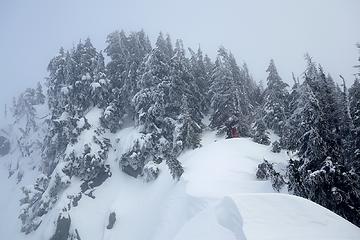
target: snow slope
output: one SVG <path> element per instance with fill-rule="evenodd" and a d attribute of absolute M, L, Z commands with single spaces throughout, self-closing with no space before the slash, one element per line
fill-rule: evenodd
<path fill-rule="evenodd" d="M 264 240 L 277 239 L 291 239 L 295 240 L 308 239 L 359 239 L 360 233 L 360 229 L 341 217 L 326 209 L 308 200 L 294 196 L 285 194 L 240 194 L 231 196 L 237 206 L 244 220 L 243 229 L 248 239 L 260 239 Z"/>
<path fill-rule="evenodd" d="M 307 239 L 314 240 L 337 239 L 342 240 L 359 239 L 360 231 L 358 228 L 339 216 L 328 210 L 312 202 L 302 198 L 285 194 L 256 194 L 239 194 L 224 198 L 214 207 L 208 208 L 189 221 L 180 231 L 175 239 L 177 240 L 198 239 L 207 239 L 214 240 L 218 239 L 251 240 L 298 240 Z"/>
<path fill-rule="evenodd" d="M 227 195 L 235 193 L 247 193 L 274 192 L 269 181 L 260 181 L 256 180 L 255 174 L 258 164 L 265 159 L 277 164 L 277 168 L 283 169 L 288 158 L 284 151 L 278 154 L 271 152 L 269 146 L 257 144 L 246 138 L 226 139 L 217 139 L 212 132 L 205 134 L 205 143 L 202 148 L 187 152 L 181 158 L 185 168 L 185 173 L 184 178 L 187 182 L 187 190 L 190 195 L 209 198 L 220 198 Z M 213 138 L 212 143 L 209 139 Z"/>
<path fill-rule="evenodd" d="M 223 240 L 304 239 L 310 240 L 333 239 L 360 239 L 360 229 L 333 213 L 310 201 L 290 195 L 284 190 L 280 193 L 274 193 L 270 181 L 258 181 L 255 177 L 256 166 L 265 159 L 275 163 L 278 170 L 282 171 L 288 158 L 285 152 L 272 153 L 269 146 L 257 144 L 246 138 L 234 139 L 218 139 L 213 132 L 205 132 L 202 141 L 203 147 L 185 152 L 180 158 L 186 171 L 179 182 L 174 182 L 165 163 L 160 165 L 161 173 L 156 181 L 149 183 L 128 176 L 119 170 L 118 159 L 131 145 L 133 141 L 141 137 L 137 129 L 129 126 L 110 137 L 113 147 L 109 154 L 108 162 L 113 175 L 93 192 L 95 199 L 84 195 L 77 206 L 72 208 L 67 212 L 71 217 L 72 227 L 77 229 L 82 239 L 91 240 L 113 240 L 117 239 L 132 240 L 215 240 L 219 239 Z M 6 172 L 3 167 L 0 172 L 0 186 L 5 197 L 0 198 L 1 214 L 0 235 L 2 239 L 27 239 L 48 240 L 53 233 L 58 213 L 68 202 L 68 195 L 80 192 L 80 181 L 72 178 L 72 183 L 35 233 L 26 236 L 14 230 L 20 228 L 17 218 L 16 201 L 19 197 L 19 191 L 14 178 L 7 179 Z M 116 213 L 116 221 L 114 227 L 110 230 L 106 228 L 111 211 Z M 95 125 L 96 121 L 89 118 L 90 124 Z"/>
<path fill-rule="evenodd" d="M 34 183 L 34 179 L 40 175 L 37 166 L 41 158 L 41 141 L 43 140 L 46 126 L 45 121 L 48 117 L 46 104 L 33 106 L 36 114 L 35 117 L 37 127 L 36 130 L 32 129 L 27 137 L 23 137 L 23 131 L 22 129 L 25 129 L 26 121 L 24 118 L 18 119 L 16 123 L 13 122 L 14 120 L 10 118 L 6 119 L 1 119 L 0 126 L 0 135 L 3 135 L 9 139 L 11 144 L 10 153 L 0 158 L 0 239 L 26 239 L 25 235 L 20 232 L 21 221 L 18 218 L 20 211 L 20 205 L 19 200 L 24 197 L 20 188 Z M 22 142 L 29 145 L 30 154 L 24 157 L 16 141 L 22 137 Z"/>

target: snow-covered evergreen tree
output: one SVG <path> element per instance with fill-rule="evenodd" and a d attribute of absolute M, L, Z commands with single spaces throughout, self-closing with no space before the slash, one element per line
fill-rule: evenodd
<path fill-rule="evenodd" d="M 42 86 L 39 81 L 37 84 L 37 86 L 35 90 L 36 100 L 35 104 L 37 105 L 38 104 L 44 104 L 45 102 L 45 96 L 42 89 Z"/>
<path fill-rule="evenodd" d="M 360 175 L 360 83 L 359 79 L 356 79 L 354 83 L 349 90 L 349 91 L 350 113 L 352 118 L 353 127 L 352 131 L 351 152 L 351 156 L 350 163 L 349 163 L 357 174 Z"/>
<path fill-rule="evenodd" d="M 203 109 L 202 102 L 203 96 L 194 76 L 193 76 L 191 71 L 190 62 L 186 57 L 184 48 L 181 40 L 177 40 L 175 46 L 174 51 L 174 55 L 170 61 L 170 78 L 168 98 L 165 100 L 169 103 L 166 106 L 167 111 L 166 115 L 175 119 L 178 115 L 182 113 L 181 108 L 183 103 L 182 102 L 185 95 L 191 117 L 199 126 L 203 126 L 202 125 L 201 121 L 203 117 L 202 111 Z"/>
<path fill-rule="evenodd" d="M 250 108 L 250 102 L 246 93 L 243 79 L 241 77 L 241 72 L 232 54 L 229 54 L 226 49 L 222 47 L 218 50 L 218 54 L 212 76 L 212 84 L 210 88 L 211 100 L 211 105 L 213 109 L 210 126 L 218 130 L 218 133 L 221 134 L 234 127 L 240 131 L 240 135 L 245 136 L 249 135 L 249 126 L 241 126 L 248 122 L 246 118 Z"/>
<path fill-rule="evenodd" d="M 285 125 L 286 115 L 286 111 L 287 97 L 288 93 L 286 89 L 288 85 L 282 81 L 278 73 L 275 65 L 274 60 L 271 60 L 269 66 L 267 70 L 268 74 L 267 81 L 267 87 L 264 93 L 264 109 L 265 113 L 264 120 L 268 128 L 273 130 L 276 134 L 281 134 L 284 123 Z"/>
<path fill-rule="evenodd" d="M 191 54 L 190 63 L 191 73 L 195 79 L 195 83 L 200 92 L 200 100 L 199 105 L 201 108 L 203 112 L 207 112 L 209 110 L 210 106 L 210 97 L 209 91 L 211 78 L 212 66 L 211 60 L 206 56 L 204 58 L 202 50 L 199 47 L 196 53 L 193 50 L 189 49 Z"/>
<path fill-rule="evenodd" d="M 360 176 L 360 64 L 355 66 L 358 70 L 357 76 L 354 82 L 354 83 L 349 90 L 349 110 L 353 126 L 352 133 L 352 149 L 353 159 L 351 162 L 353 169 L 355 169 L 356 173 Z M 360 44 L 357 44 L 358 49 L 360 54 Z M 360 63 L 360 56 L 358 59 Z"/>
<path fill-rule="evenodd" d="M 359 65 L 355 65 L 355 68 L 359 70 L 358 71 L 355 76 L 356 76 L 356 79 L 359 79 L 360 75 L 360 63 Z M 360 43 L 356 43 L 358 44 L 356 45 L 360 53 Z M 360 57 L 359 55 L 358 61 L 360 62 Z"/>
<path fill-rule="evenodd" d="M 91 100 L 93 101 L 93 105 L 95 106 L 99 106 L 101 108 L 108 106 L 108 104 L 110 96 L 110 81 L 107 79 L 105 66 L 104 59 L 102 52 L 99 52 L 96 56 L 95 67 L 94 67 L 92 83 L 91 84 Z"/>
<path fill-rule="evenodd" d="M 345 163 L 349 162 L 352 157 L 352 129 L 354 129 L 353 123 L 350 111 L 350 106 L 349 101 L 348 90 L 344 79 L 340 76 L 342 78 L 343 82 L 343 87 L 342 91 L 338 86 L 337 89 L 337 97 L 339 116 L 339 135 L 341 143 L 341 145 L 343 149 L 343 158 Z"/>
<path fill-rule="evenodd" d="M 263 90 L 264 92 L 263 88 L 262 90 L 261 81 L 259 85 L 254 81 L 249 71 L 248 67 L 246 63 L 244 63 L 241 69 L 241 75 L 243 80 L 244 86 L 245 91 L 250 101 L 250 111 L 255 111 L 255 108 L 261 106 L 263 102 Z"/>
<path fill-rule="evenodd" d="M 176 180 L 180 177 L 183 171 L 181 165 L 172 151 L 174 139 L 175 119 L 180 112 L 181 97 L 185 94 L 190 94 L 185 90 L 191 90 L 192 76 L 188 73 L 187 64 L 181 44 L 179 41 L 174 52 L 168 36 L 166 40 L 160 33 L 154 48 L 151 52 L 144 60 L 140 67 L 137 81 L 139 90 L 135 95 L 133 99 L 136 115 L 136 124 L 140 126 L 143 132 L 148 136 L 139 155 L 130 162 L 126 159 L 126 154 L 122 157 L 121 166 L 123 170 L 130 173 L 135 171 L 135 176 L 139 175 L 146 164 L 150 161 L 157 163 L 165 160 L 168 165 L 171 172 Z M 133 168 L 128 170 L 128 166 Z M 174 54 L 174 56 L 169 55 Z"/>
<path fill-rule="evenodd" d="M 253 141 L 257 143 L 266 145 L 270 145 L 270 138 L 269 138 L 266 125 L 262 118 L 258 118 L 254 124 L 253 129 Z"/>
<path fill-rule="evenodd" d="M 344 152 L 346 147 L 340 139 L 341 135 L 339 120 L 341 111 L 338 109 L 341 107 L 336 100 L 336 89 L 330 78 L 325 76 L 321 67 L 317 70 L 312 62 L 308 58 L 308 68 L 305 74 L 305 80 L 303 84 L 298 103 L 298 108 L 295 113 L 301 121 L 299 121 L 298 132 L 293 136 L 300 135 L 298 153 L 299 160 L 290 160 L 289 171 L 289 187 L 296 194 L 310 199 L 338 213 L 356 224 L 360 224 L 357 220 L 359 213 L 359 186 L 358 182 L 359 176 L 344 159 Z"/>
<path fill-rule="evenodd" d="M 150 132 L 156 130 L 156 125 L 164 119 L 165 115 L 165 104 L 166 91 L 168 90 L 170 82 L 170 58 L 172 57 L 167 55 L 168 52 L 166 42 L 161 33 L 157 40 L 155 47 L 149 55 L 144 60 L 139 70 L 138 85 L 139 91 L 134 95 L 133 102 L 135 108 L 136 116 L 135 120 L 139 125 L 143 126 L 145 132 Z"/>
<path fill-rule="evenodd" d="M 192 149 L 196 148 L 200 146 L 200 134 L 202 130 L 201 126 L 192 118 L 187 98 L 184 94 L 182 101 L 181 112 L 178 118 L 177 122 L 177 126 L 175 129 L 175 141 L 174 145 L 176 149 L 175 150 L 176 153 L 180 153 L 184 149 Z"/>
<path fill-rule="evenodd" d="M 120 128 L 127 121 L 131 121 L 135 114 L 135 110 L 131 100 L 138 91 L 138 71 L 145 57 L 151 50 L 151 45 L 149 39 L 143 31 L 130 33 L 128 37 L 124 31 L 117 31 L 108 35 L 107 40 L 108 45 L 105 50 L 110 59 L 106 67 L 107 71 L 107 77 L 110 81 L 109 86 L 111 90 L 109 96 L 107 105 L 105 108 L 106 110 L 102 119 L 103 126 L 114 132 Z"/>
<path fill-rule="evenodd" d="M 36 89 L 28 88 L 22 93 L 21 93 L 19 97 L 14 99 L 14 104 L 12 108 L 14 123 L 20 126 L 18 129 L 19 133 L 17 137 L 17 145 L 23 157 L 28 157 L 32 155 L 32 153 L 42 148 L 43 144 L 42 140 L 40 136 L 46 124 L 42 124 L 41 127 L 38 120 L 37 111 L 37 107 L 44 104 L 45 98 L 42 92 L 41 86 L 39 83 Z"/>
<path fill-rule="evenodd" d="M 301 115 L 298 114 L 298 108 L 301 101 L 299 100 L 301 91 L 303 91 L 304 86 L 300 84 L 299 80 L 295 78 L 293 73 L 293 79 L 294 83 L 291 90 L 290 94 L 288 95 L 286 115 L 288 116 L 283 127 L 281 136 L 280 140 L 280 144 L 283 148 L 294 151 L 298 148 L 298 140 L 300 137 L 301 133 L 297 131 L 298 126 L 300 126 L 301 122 Z"/>

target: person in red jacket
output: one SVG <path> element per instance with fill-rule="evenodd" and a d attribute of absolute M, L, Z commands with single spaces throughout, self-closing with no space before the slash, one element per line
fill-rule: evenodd
<path fill-rule="evenodd" d="M 227 134 L 226 138 L 228 139 L 229 138 L 239 138 L 240 136 L 239 137 L 239 132 L 237 128 L 234 126 L 229 126 L 227 129 Z"/>
<path fill-rule="evenodd" d="M 231 138 L 239 138 L 239 133 L 237 128 L 236 127 L 232 127 L 231 130 Z"/>

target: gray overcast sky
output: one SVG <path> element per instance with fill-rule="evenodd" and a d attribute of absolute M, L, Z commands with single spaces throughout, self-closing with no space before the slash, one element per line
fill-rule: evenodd
<path fill-rule="evenodd" d="M 0 0 L 0 108 L 14 96 L 27 87 L 35 86 L 36 81 L 42 81 L 47 74 L 46 68 L 49 61 L 58 51 L 59 47 L 70 48 L 80 40 L 89 36 L 97 48 L 101 49 L 105 47 L 106 35 L 115 30 L 135 31 L 144 29 L 153 42 L 160 31 L 171 34 L 173 40 L 182 37 L 185 45 L 194 48 L 201 44 L 202 49 L 213 58 L 219 45 L 223 45 L 234 53 L 239 63 L 246 61 L 255 80 L 265 80 L 266 76 L 265 70 L 271 57 L 273 58 L 283 79 L 291 83 L 291 71 L 298 75 L 304 70 L 304 53 L 308 52 L 335 78 L 341 73 L 349 83 L 353 82 L 353 68 L 359 55 L 354 44 L 360 41 L 360 0 L 207 0 L 104 0 L 100 1 L 88 0 L 63 0 L 59 1 L 41 0 Z"/>

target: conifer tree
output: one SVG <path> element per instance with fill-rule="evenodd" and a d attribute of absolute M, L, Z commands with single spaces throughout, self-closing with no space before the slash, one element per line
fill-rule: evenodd
<path fill-rule="evenodd" d="M 93 73 L 93 81 L 91 84 L 92 90 L 91 90 L 93 105 L 95 106 L 97 105 L 102 108 L 106 107 L 108 104 L 110 96 L 110 82 L 107 78 L 106 73 L 103 54 L 101 52 L 96 55 L 96 59 L 95 66 Z"/>
<path fill-rule="evenodd" d="M 86 111 L 91 107 L 91 102 L 87 97 L 91 95 L 92 87 L 91 85 L 94 80 L 94 76 L 93 76 L 96 65 L 97 51 L 93 46 L 89 38 L 87 38 L 84 44 L 80 42 L 77 46 L 76 50 L 73 54 L 73 58 L 76 65 L 75 77 L 74 81 L 73 90 L 70 92 L 73 93 L 72 98 L 72 104 L 74 108 L 75 113 L 81 116 Z"/>
<path fill-rule="evenodd" d="M 111 82 L 112 88 L 121 88 L 123 85 L 123 80 L 126 75 L 126 59 L 127 61 L 126 37 L 125 32 L 121 31 L 122 32 L 116 31 L 115 32 L 108 34 L 106 42 L 108 44 L 104 51 L 109 56 L 111 60 L 106 66 L 107 70 L 107 76 Z"/>
<path fill-rule="evenodd" d="M 107 71 L 106 73 L 110 89 L 105 113 L 102 119 L 103 126 L 114 131 L 118 130 L 122 126 L 124 122 L 133 120 L 135 114 L 135 110 L 132 101 L 133 97 L 139 90 L 137 82 L 139 78 L 138 75 L 140 71 L 138 71 L 145 57 L 151 50 L 151 45 L 149 39 L 143 31 L 130 33 L 128 37 L 123 31 L 119 32 L 117 31 L 110 34 L 107 38 L 108 45 L 105 50 L 105 52 L 110 58 L 110 60 L 106 67 Z"/>
<path fill-rule="evenodd" d="M 47 79 L 48 90 L 47 94 L 49 99 L 48 101 L 49 109 L 57 118 L 62 112 L 63 107 L 64 109 L 64 104 L 60 103 L 63 97 L 67 92 L 69 90 L 65 87 L 67 74 L 67 67 L 68 63 L 67 59 L 68 53 L 66 55 L 63 48 L 61 48 L 58 55 L 51 60 L 48 66 L 49 76 Z"/>
<path fill-rule="evenodd" d="M 264 122 L 260 117 L 255 123 L 253 129 L 253 138 L 254 142 L 259 143 L 259 144 L 270 145 L 270 139 L 268 135 L 267 134 L 267 130 L 266 126 Z"/>
<path fill-rule="evenodd" d="M 211 74 L 212 68 L 210 59 L 206 56 L 204 58 L 202 50 L 199 47 L 196 53 L 193 50 L 189 49 L 191 55 L 190 62 L 191 73 L 195 80 L 195 83 L 200 92 L 200 96 L 199 94 L 200 100 L 199 105 L 203 113 L 208 111 L 210 107 L 210 103 L 209 92 Z"/>
<path fill-rule="evenodd" d="M 352 165 L 356 172 L 356 173 L 360 175 L 360 80 L 356 79 L 354 83 L 349 90 L 349 91 L 350 113 L 352 118 L 353 127 L 352 132 L 352 139 L 353 139 L 351 144 L 352 146 L 351 155 L 352 159 L 351 160 L 350 165 Z"/>
<path fill-rule="evenodd" d="M 212 84 L 210 88 L 211 96 L 211 105 L 213 109 L 210 126 L 213 128 L 217 129 L 219 134 L 226 132 L 230 128 L 234 127 L 241 131 L 240 135 L 246 136 L 250 128 L 241 125 L 246 122 L 246 114 L 250 108 L 250 102 L 248 101 L 248 97 L 244 89 L 243 81 L 242 81 L 239 67 L 237 65 L 233 56 L 227 52 L 223 47 L 218 50 L 218 55 L 212 75 Z"/>
<path fill-rule="evenodd" d="M 181 113 L 178 118 L 178 125 L 175 129 L 175 147 L 179 148 L 174 150 L 176 153 L 180 153 L 184 149 L 192 149 L 196 148 L 200 146 L 200 134 L 202 130 L 201 126 L 192 118 L 187 98 L 184 94 L 183 96 L 181 109 Z"/>
<path fill-rule="evenodd" d="M 339 116 L 339 123 L 340 127 L 339 131 L 340 139 L 343 150 L 343 158 L 346 165 L 350 160 L 352 156 L 351 150 L 352 152 L 352 131 L 354 128 L 352 119 L 350 111 L 350 105 L 349 101 L 348 90 L 346 86 L 345 80 L 341 75 L 340 77 L 342 78 L 343 82 L 343 90 L 338 89 L 338 94 Z"/>
<path fill-rule="evenodd" d="M 300 99 L 301 91 L 304 91 L 304 85 L 301 85 L 298 79 L 295 78 L 293 73 L 293 79 L 294 83 L 291 90 L 290 94 L 288 96 L 286 112 L 287 118 L 283 127 L 283 128 L 280 140 L 280 144 L 283 148 L 294 151 L 298 148 L 298 140 L 301 134 L 297 130 L 298 126 L 300 126 L 301 122 L 301 117 L 298 113 L 297 115 L 296 112 L 300 106 Z"/>
<path fill-rule="evenodd" d="M 276 134 L 281 134 L 284 123 L 285 125 L 286 113 L 286 102 L 288 93 L 286 89 L 288 85 L 282 81 L 278 73 L 275 65 L 274 60 L 271 60 L 269 66 L 267 70 L 268 74 L 267 81 L 267 87 L 264 94 L 264 107 L 265 113 L 264 120 L 268 128 L 273 130 Z"/>
<path fill-rule="evenodd" d="M 180 162 L 176 159 L 177 155 L 172 151 L 173 147 L 175 123 L 174 117 L 180 112 L 180 105 L 181 99 L 180 98 L 191 83 L 192 79 L 188 72 L 186 61 L 181 44 L 178 42 L 174 56 L 168 55 L 174 53 L 168 37 L 166 41 L 160 33 L 154 48 L 148 56 L 144 60 L 140 67 L 137 81 L 139 90 L 135 95 L 133 99 L 136 115 L 136 124 L 140 126 L 142 132 L 150 136 L 147 140 L 144 148 L 138 159 L 139 163 L 134 164 L 141 169 L 150 161 L 159 162 L 165 160 L 174 178 L 178 179 L 181 175 L 183 171 Z M 127 159 L 121 158 L 125 161 Z"/>
<path fill-rule="evenodd" d="M 244 63 L 241 69 L 241 73 L 244 84 L 245 88 L 244 86 L 245 91 L 248 96 L 250 103 L 250 107 L 249 111 L 254 111 L 256 107 L 258 107 L 262 105 L 263 101 L 263 89 L 261 89 L 261 85 L 258 86 L 250 74 L 248 67 L 246 63 Z"/>
<path fill-rule="evenodd" d="M 355 78 L 358 79 L 359 79 L 360 75 L 360 64 L 358 65 L 353 66 L 357 69 L 358 69 L 358 71 L 355 75 Z M 360 43 L 356 43 L 358 44 L 356 45 L 360 53 Z M 358 61 L 360 62 L 360 57 L 359 55 Z"/>
<path fill-rule="evenodd" d="M 35 90 L 36 98 L 35 96 L 36 100 L 36 104 L 44 104 L 45 102 L 45 95 L 43 93 L 42 86 L 39 81 L 37 84 L 37 86 Z"/>
<path fill-rule="evenodd" d="M 168 99 L 166 100 L 170 103 L 166 105 L 167 111 L 167 116 L 171 117 L 175 119 L 181 113 L 182 101 L 186 96 L 186 99 L 192 119 L 197 122 L 200 127 L 203 116 L 202 111 L 203 108 L 201 104 L 203 97 L 201 91 L 198 86 L 195 78 L 191 71 L 190 62 L 186 57 L 184 48 L 181 40 L 177 40 L 175 46 L 174 51 L 174 55 L 170 61 L 170 77 Z"/>
<path fill-rule="evenodd" d="M 155 130 L 157 124 L 162 121 L 165 116 L 165 102 L 166 92 L 168 89 L 170 81 L 170 56 L 167 55 L 167 46 L 162 34 L 160 34 L 157 40 L 155 47 L 149 55 L 145 59 L 140 67 L 138 79 L 137 81 L 139 90 L 135 95 L 133 99 L 136 115 L 136 123 L 143 127 L 145 132 L 151 132 Z"/>
<path fill-rule="evenodd" d="M 340 131 L 341 125 L 338 121 L 340 106 L 336 100 L 336 89 L 333 83 L 329 77 L 325 77 L 322 68 L 316 69 L 311 59 L 308 59 L 308 67 L 305 73 L 305 80 L 302 86 L 298 103 L 298 108 L 294 114 L 298 115 L 300 119 L 297 132 L 295 136 L 301 135 L 298 144 L 298 160 L 291 160 L 289 166 L 289 188 L 296 194 L 307 198 L 330 209 L 343 216 L 354 223 L 359 225 L 358 217 L 360 212 L 358 175 L 349 164 L 344 161 L 344 153 L 346 146 L 340 139 L 342 131 Z"/>

